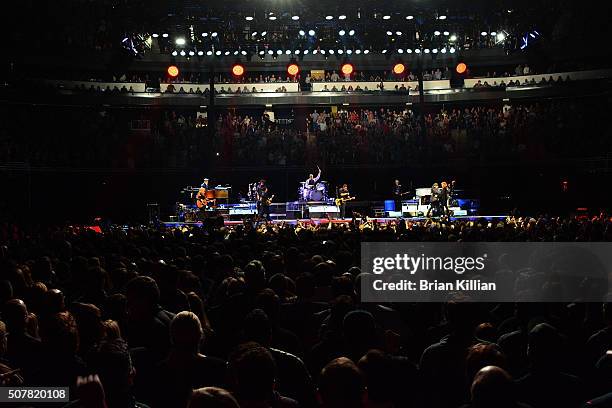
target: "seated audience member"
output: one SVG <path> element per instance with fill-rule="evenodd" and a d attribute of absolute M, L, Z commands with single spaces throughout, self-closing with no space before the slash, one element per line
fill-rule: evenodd
<path fill-rule="evenodd" d="M 273 331 L 271 322 L 265 312 L 260 309 L 255 309 L 245 318 L 243 336 L 244 342 L 255 342 L 267 348 L 272 355 L 277 369 L 276 376 L 275 390 L 288 397 L 296 400 L 300 405 L 300 407 L 312 407 L 316 406 L 315 391 L 313 381 L 304 364 L 297 356 L 270 346 Z"/>
<path fill-rule="evenodd" d="M 152 385 L 151 394 L 156 396 L 151 402 L 151 406 L 163 408 L 171 405 L 175 407 L 185 407 L 193 390 L 200 387 L 224 385 L 226 366 L 226 362 L 216 358 L 203 355 L 199 350 L 203 335 L 203 329 L 197 316 L 193 312 L 184 311 L 179 313 L 173 318 L 170 328 L 172 347 L 168 356 L 157 368 L 155 381 Z"/>
<path fill-rule="evenodd" d="M 529 333 L 527 354 L 530 362 L 529 372 L 523 377 L 517 380 L 517 389 L 520 400 L 526 402 L 535 408 L 558 407 L 577 407 L 584 399 L 583 386 L 577 377 L 562 372 L 564 359 L 563 338 L 557 329 L 546 323 L 542 323 L 535 326 Z"/>
<path fill-rule="evenodd" d="M 239 404 L 233 396 L 227 391 L 221 388 L 213 387 L 205 387 L 194 390 L 189 401 L 188 408 L 240 408 Z"/>
<path fill-rule="evenodd" d="M 158 361 L 166 355 L 170 347 L 169 328 L 173 314 L 161 308 L 159 304 L 160 294 L 157 284 L 152 278 L 144 276 L 139 276 L 129 282 L 126 289 L 128 318 L 126 330 L 126 338 L 131 348 L 140 347 L 144 348 L 145 352 Z"/>
<path fill-rule="evenodd" d="M 365 383 L 362 372 L 352 361 L 345 357 L 340 357 L 332 361 L 323 368 L 320 375 L 318 392 L 322 408 L 359 408 L 367 406 L 367 397 Z"/>
<path fill-rule="evenodd" d="M 466 407 L 475 408 L 530 408 L 526 405 L 517 401 L 516 397 L 515 386 L 511 376 L 504 370 L 495 366 L 486 366 L 476 373 L 471 386 L 471 403 Z"/>
<path fill-rule="evenodd" d="M 276 366 L 273 357 L 269 351 L 263 347 L 255 343 L 246 343 L 237 347 L 232 353 L 229 358 L 229 372 L 233 393 L 238 401 L 241 408 L 256 408 L 263 407 L 292 408 L 300 406 L 296 401 L 281 395 L 274 390 L 275 379 L 276 375 Z"/>
<path fill-rule="evenodd" d="M 11 367 L 21 369 L 21 373 L 27 381 L 32 374 L 37 370 L 42 347 L 41 341 L 27 333 L 27 327 L 28 311 L 24 302 L 19 299 L 12 299 L 7 302 L 3 310 L 3 318 L 9 334 L 7 338 L 7 351 L 5 357 Z"/>
<path fill-rule="evenodd" d="M 603 303 L 603 316 L 605 324 L 605 327 L 598 331 L 589 338 L 586 345 L 587 351 L 588 364 L 592 367 L 601 357 L 605 355 L 608 350 L 612 349 L 612 303 Z"/>

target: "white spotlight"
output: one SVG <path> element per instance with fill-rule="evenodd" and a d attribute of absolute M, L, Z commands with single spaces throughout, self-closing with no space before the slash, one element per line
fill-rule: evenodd
<path fill-rule="evenodd" d="M 384 15 L 383 18 L 383 20 L 389 20 L 391 18 L 390 15 Z"/>
<path fill-rule="evenodd" d="M 505 39 L 505 34 L 502 32 L 498 33 L 497 32 L 497 37 L 496 35 L 497 41 L 504 41 Z"/>
<path fill-rule="evenodd" d="M 253 20 L 253 16 L 246 16 L 245 19 L 247 21 L 251 21 Z"/>
<path fill-rule="evenodd" d="M 440 20 L 444 20 L 448 17 L 446 15 L 442 15 L 437 18 Z"/>
<path fill-rule="evenodd" d="M 346 15 L 341 15 L 337 18 L 340 20 L 344 20 L 346 19 Z"/>
<path fill-rule="evenodd" d="M 312 29 L 308 31 L 308 34 L 311 36 L 315 36 L 315 34 L 316 34 L 314 30 L 312 30 Z"/>
<path fill-rule="evenodd" d="M 210 50 L 208 50 L 206 53 L 207 56 L 210 56 L 214 53 Z"/>
<path fill-rule="evenodd" d="M 385 33 L 389 36 L 392 36 L 394 34 L 390 31 L 388 31 Z"/>
<path fill-rule="evenodd" d="M 489 34 L 492 36 L 496 36 L 497 34 L 498 33 L 494 31 Z"/>
<path fill-rule="evenodd" d="M 297 15 L 293 15 L 295 16 L 292 16 L 292 20 L 297 21 L 301 18 Z"/>
<path fill-rule="evenodd" d="M 349 36 L 353 36 L 355 34 L 355 30 L 350 30 L 349 32 Z"/>
<path fill-rule="evenodd" d="M 443 34 L 445 36 L 449 36 L 450 33 L 448 31 L 444 31 Z"/>
<path fill-rule="evenodd" d="M 401 49 L 399 49 L 396 51 L 400 54 L 403 54 L 404 52 L 404 50 L 400 48 Z"/>
<path fill-rule="evenodd" d="M 235 52 L 234 50 L 234 55 L 236 55 L 236 57 L 239 53 L 239 52 L 237 49 Z"/>
<path fill-rule="evenodd" d="M 223 53 L 219 50 L 214 53 L 218 56 L 219 56 Z"/>
<path fill-rule="evenodd" d="M 300 50 L 296 50 L 295 49 L 294 54 L 299 55 L 300 54 Z"/>
<path fill-rule="evenodd" d="M 331 49 L 327 52 L 330 52 L 328 53 L 332 55 L 336 52 L 335 51 Z"/>
<path fill-rule="evenodd" d="M 189 55 L 192 56 L 196 55 L 195 54 L 195 52 L 193 51 L 189 51 Z"/>
<path fill-rule="evenodd" d="M 429 52 L 431 51 L 427 48 L 423 51 L 427 54 L 431 53 Z"/>
<path fill-rule="evenodd" d="M 387 49 L 383 49 L 381 52 L 382 54 L 386 54 L 387 53 Z"/>
<path fill-rule="evenodd" d="M 434 30 L 434 35 L 437 36 L 439 36 L 441 34 L 440 31 L 436 30 L 435 32 Z"/>
<path fill-rule="evenodd" d="M 299 35 L 301 36 L 305 36 L 305 31 L 303 30 L 299 30 Z"/>
<path fill-rule="evenodd" d="M 172 56 L 177 56 L 178 54 L 178 53 L 175 49 L 172 53 Z"/>
<path fill-rule="evenodd" d="M 203 32 L 202 35 L 202 37 L 207 37 L 208 35 L 208 33 L 207 32 Z"/>
<path fill-rule="evenodd" d="M 224 55 L 226 56 L 230 55 L 230 51 L 225 51 Z"/>
<path fill-rule="evenodd" d="M 457 36 L 453 34 L 453 35 L 450 36 L 449 40 L 453 42 L 457 40 Z"/>
<path fill-rule="evenodd" d="M 263 51 L 262 49 L 260 52 L 259 50 L 259 55 L 264 55 L 265 53 L 264 49 Z"/>
<path fill-rule="evenodd" d="M 328 15 L 324 18 L 327 20 L 332 20 L 333 18 L 333 16 L 332 15 Z"/>
<path fill-rule="evenodd" d="M 341 55 L 345 52 L 341 49 L 340 49 L 336 52 L 340 55 Z"/>
<path fill-rule="evenodd" d="M 303 51 L 304 56 L 305 55 L 309 54 L 309 50 L 307 49 Z"/>
<path fill-rule="evenodd" d="M 402 34 L 402 32 L 400 31 L 396 31 L 396 35 L 399 36 L 403 35 Z"/>
<path fill-rule="evenodd" d="M 435 49 L 432 49 L 432 53 L 437 54 L 438 53 L 438 49 L 437 48 L 433 48 Z"/>
<path fill-rule="evenodd" d="M 282 50 L 277 50 L 276 54 L 277 52 L 277 55 L 282 55 Z"/>
<path fill-rule="evenodd" d="M 351 55 L 353 51 L 349 49 L 349 50 L 346 51 L 347 55 Z"/>
<path fill-rule="evenodd" d="M 257 31 L 255 31 L 250 35 L 253 37 L 255 37 L 257 35 Z"/>
<path fill-rule="evenodd" d="M 160 36 L 156 33 L 155 33 L 153 34 L 152 35 L 153 38 L 157 38 Z"/>
<path fill-rule="evenodd" d="M 324 50 L 320 50 L 320 53 L 324 55 L 326 54 L 326 51 Z"/>
<path fill-rule="evenodd" d="M 345 30 L 340 30 L 339 33 L 340 36 L 344 36 L 346 34 Z"/>
<path fill-rule="evenodd" d="M 241 55 L 246 56 L 247 54 L 248 53 L 244 50 L 242 50 L 241 53 Z"/>
<path fill-rule="evenodd" d="M 420 49 L 416 49 L 413 51 L 417 54 L 420 54 L 421 52 L 421 50 Z"/>
<path fill-rule="evenodd" d="M 186 44 L 186 40 L 183 38 L 178 38 L 175 40 L 175 44 L 177 45 L 181 45 L 181 46 Z"/>
<path fill-rule="evenodd" d="M 413 20 L 414 18 L 415 17 L 411 15 L 407 15 L 409 16 L 406 16 L 406 20 Z"/>
<path fill-rule="evenodd" d="M 366 49 L 366 51 L 365 49 L 363 53 L 365 54 L 369 54 L 370 51 Z"/>
<path fill-rule="evenodd" d="M 359 49 L 358 49 L 354 52 L 357 54 L 361 54 L 362 51 Z"/>
<path fill-rule="evenodd" d="M 285 53 L 287 55 L 291 55 L 291 50 L 286 50 Z"/>
<path fill-rule="evenodd" d="M 263 31 L 261 34 L 262 37 L 265 37 L 267 35 L 267 31 Z"/>
<path fill-rule="evenodd" d="M 412 49 L 408 49 L 405 51 L 409 54 L 411 54 L 413 52 Z"/>
<path fill-rule="evenodd" d="M 180 50 L 180 55 L 183 56 L 187 55 L 186 54 L 186 53 L 183 49 L 181 52 Z"/>
<path fill-rule="evenodd" d="M 450 48 L 450 53 L 455 53 L 456 49 L 453 47 Z"/>
<path fill-rule="evenodd" d="M 443 48 L 439 51 L 444 54 L 447 52 L 447 49 L 445 48 Z"/>
<path fill-rule="evenodd" d="M 216 32 L 214 32 L 210 35 L 213 37 L 217 37 L 218 35 L 218 33 Z"/>
<path fill-rule="evenodd" d="M 167 33 L 163 33 L 162 36 L 164 38 L 168 38 L 169 36 L 169 34 Z"/>
<path fill-rule="evenodd" d="M 274 21 L 277 19 L 276 16 L 269 16 L 269 20 Z"/>
<path fill-rule="evenodd" d="M 482 31 L 481 34 L 483 36 L 487 36 L 487 32 L 486 31 Z"/>

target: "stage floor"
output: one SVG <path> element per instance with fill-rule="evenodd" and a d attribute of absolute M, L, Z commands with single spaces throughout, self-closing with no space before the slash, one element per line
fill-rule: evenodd
<path fill-rule="evenodd" d="M 270 222 L 277 224 L 283 223 L 292 225 L 296 225 L 298 222 L 315 224 L 316 225 L 325 225 L 329 223 L 338 224 L 346 224 L 352 221 L 349 219 L 338 219 L 316 218 L 307 218 L 303 219 L 275 219 Z M 480 215 L 476 216 L 462 216 L 450 217 L 451 220 L 476 221 L 498 221 L 506 219 L 507 215 Z M 203 222 L 187 222 L 167 221 L 161 223 L 167 227 L 190 226 L 201 226 Z M 399 219 L 386 217 L 378 218 L 372 218 L 368 217 L 368 220 L 374 221 L 385 224 L 389 222 L 396 221 Z M 243 220 L 225 220 L 225 225 L 229 226 L 242 224 Z M 429 219 L 423 216 L 424 217 L 406 217 L 402 219 L 410 221 L 423 221 Z M 430 217 L 433 219 L 439 219 L 439 217 Z"/>

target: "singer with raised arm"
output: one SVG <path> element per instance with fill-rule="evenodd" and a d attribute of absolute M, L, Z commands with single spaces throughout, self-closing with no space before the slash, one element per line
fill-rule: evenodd
<path fill-rule="evenodd" d="M 308 178 L 305 183 L 305 188 L 309 190 L 313 190 L 321 176 L 321 170 L 319 166 L 317 165 L 318 172 L 316 177 L 311 173 L 310 173 Z"/>

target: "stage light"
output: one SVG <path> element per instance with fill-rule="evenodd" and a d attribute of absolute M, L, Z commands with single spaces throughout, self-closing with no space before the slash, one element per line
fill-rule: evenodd
<path fill-rule="evenodd" d="M 461 62 L 457 64 L 456 68 L 456 72 L 459 74 L 464 74 L 467 70 L 467 66 L 465 63 Z"/>
<path fill-rule="evenodd" d="M 224 55 L 226 56 L 230 55 L 231 52 L 229 51 L 225 51 Z"/>
<path fill-rule="evenodd" d="M 234 50 L 234 54 L 236 57 L 239 53 L 239 52 L 237 49 L 235 52 Z"/>
<path fill-rule="evenodd" d="M 340 55 L 341 55 L 345 52 L 341 49 L 340 49 L 336 52 Z"/>
<path fill-rule="evenodd" d="M 172 56 L 177 56 L 178 54 L 178 53 L 175 49 L 172 53 Z"/>
<path fill-rule="evenodd" d="M 180 55 L 183 56 L 187 55 L 186 54 L 186 53 L 183 49 L 181 52 L 180 50 Z"/>
<path fill-rule="evenodd" d="M 250 35 L 253 37 L 255 37 L 256 36 L 258 32 L 256 31 L 255 31 Z"/>
<path fill-rule="evenodd" d="M 390 15 L 384 15 L 383 18 L 383 20 L 389 20 L 391 18 Z"/>
<path fill-rule="evenodd" d="M 411 50 L 410 48 L 406 50 L 406 53 L 411 54 L 413 53 L 412 48 Z"/>
<path fill-rule="evenodd" d="M 432 49 L 432 53 L 437 54 L 438 53 L 438 49 L 437 48 L 433 48 L 435 49 Z"/>
<path fill-rule="evenodd" d="M 416 49 L 415 48 L 414 53 L 419 54 L 421 53 L 421 50 L 420 49 Z"/>
<path fill-rule="evenodd" d="M 453 35 L 450 36 L 449 40 L 453 42 L 457 40 L 457 36 L 453 34 Z"/>
<path fill-rule="evenodd" d="M 393 67 L 393 73 L 397 75 L 400 75 L 404 73 L 406 68 L 404 64 L 402 63 L 396 63 Z"/>
<path fill-rule="evenodd" d="M 203 36 L 201 37 L 207 37 L 208 35 L 208 33 L 207 32 L 203 32 L 201 35 Z"/>
<path fill-rule="evenodd" d="M 300 54 L 300 50 L 296 50 L 295 49 L 294 54 L 299 55 Z"/>
<path fill-rule="evenodd" d="M 213 37 L 217 37 L 218 35 L 218 33 L 216 32 L 214 32 L 210 35 Z"/>
<path fill-rule="evenodd" d="M 177 66 L 173 65 L 172 65 L 167 68 L 167 72 L 170 77 L 174 78 L 178 76 L 179 74 L 179 70 Z"/>
<path fill-rule="evenodd" d="M 443 34 L 445 36 L 449 36 L 450 33 L 448 31 L 444 31 Z"/>
<path fill-rule="evenodd" d="M 486 31 L 482 31 L 481 34 L 483 36 L 487 36 L 487 32 Z"/>
<path fill-rule="evenodd" d="M 324 50 L 320 50 L 319 52 L 324 55 L 326 54 L 326 51 Z"/>
<path fill-rule="evenodd" d="M 219 50 L 215 52 L 216 57 L 217 56 L 221 56 L 222 52 Z"/>
<path fill-rule="evenodd" d="M 245 73 L 245 69 L 243 65 L 239 63 L 235 63 L 232 67 L 231 69 L 232 75 L 234 75 L 236 77 L 240 77 Z"/>
<path fill-rule="evenodd" d="M 169 34 L 167 33 L 163 33 L 162 36 L 164 38 L 168 38 L 169 36 Z"/>
<path fill-rule="evenodd" d="M 269 20 L 274 21 L 278 18 L 275 16 L 269 16 Z"/>
<path fill-rule="evenodd" d="M 263 51 L 262 49 L 260 52 L 259 50 L 259 55 L 264 55 L 265 53 L 264 49 Z"/>
<path fill-rule="evenodd" d="M 341 70 L 342 74 L 346 76 L 349 75 L 353 74 L 354 70 L 354 66 L 350 63 L 345 63 L 341 66 Z"/>
<path fill-rule="evenodd" d="M 291 55 L 291 50 L 286 50 L 285 53 L 287 55 Z"/>
<path fill-rule="evenodd" d="M 159 36 L 159 34 L 155 33 L 153 33 L 152 36 L 154 38 L 158 38 Z"/>
<path fill-rule="evenodd" d="M 314 30 L 312 30 L 312 29 L 308 31 L 308 34 L 311 36 L 315 36 L 315 34 L 316 34 Z"/>
<path fill-rule="evenodd" d="M 389 36 L 392 36 L 394 34 L 390 31 L 388 31 L 385 33 Z"/>
<path fill-rule="evenodd" d="M 442 15 L 437 18 L 440 20 L 444 20 L 448 17 L 446 15 Z"/>
<path fill-rule="evenodd" d="M 214 53 L 210 50 L 206 52 L 207 57 L 208 56 L 210 56 Z"/>
<path fill-rule="evenodd" d="M 273 50 L 268 50 L 268 54 L 271 55 L 273 55 L 274 51 L 273 53 Z"/>
<path fill-rule="evenodd" d="M 178 38 L 175 40 L 175 44 L 178 45 L 180 45 L 181 46 L 186 44 L 186 40 L 183 38 Z"/>
<path fill-rule="evenodd" d="M 252 21 L 253 19 L 253 17 L 251 16 L 246 16 L 245 19 L 247 21 Z"/>
<path fill-rule="evenodd" d="M 189 51 L 189 55 L 192 56 L 196 55 L 195 54 L 195 52 L 193 51 Z"/>
<path fill-rule="evenodd" d="M 381 52 L 382 54 L 386 54 L 387 53 L 387 49 L 383 49 Z"/>
<path fill-rule="evenodd" d="M 313 50 L 313 55 L 316 55 L 318 52 L 318 50 L 316 49 Z"/>
<path fill-rule="evenodd" d="M 245 56 L 247 55 L 247 52 L 244 50 L 242 50 L 241 53 L 244 57 Z"/>
<path fill-rule="evenodd" d="M 370 51 L 366 49 L 366 51 L 365 49 L 363 53 L 365 54 L 369 54 Z"/>
<path fill-rule="evenodd" d="M 300 36 L 305 36 L 306 34 L 304 30 L 299 30 L 299 32 L 298 32 Z"/>
<path fill-rule="evenodd" d="M 292 18 L 293 21 L 297 21 L 301 18 L 297 15 L 293 15 Z"/>
<path fill-rule="evenodd" d="M 267 31 L 263 31 L 261 34 L 262 37 L 265 37 L 267 35 Z"/>
<path fill-rule="evenodd" d="M 340 30 L 339 33 L 340 36 L 344 36 L 346 34 L 345 30 Z"/>
<path fill-rule="evenodd" d="M 282 55 L 282 50 L 277 50 L 276 54 L 277 52 L 277 55 Z"/>
<path fill-rule="evenodd" d="M 336 52 L 332 49 L 331 49 L 328 51 L 330 55 L 332 55 Z"/>
<path fill-rule="evenodd" d="M 414 16 L 410 15 L 408 15 L 407 17 L 406 15 L 406 20 L 410 20 L 414 19 Z"/>
<path fill-rule="evenodd" d="M 445 48 L 443 48 L 439 51 L 444 54 L 447 52 L 447 49 Z"/>
<path fill-rule="evenodd" d="M 350 30 L 349 32 L 349 36 L 353 36 L 355 34 L 355 30 Z"/>
<path fill-rule="evenodd" d="M 399 36 L 403 35 L 402 34 L 402 32 L 400 31 L 396 31 L 396 35 Z"/>
<path fill-rule="evenodd" d="M 497 41 L 504 41 L 505 39 L 505 34 L 502 32 L 498 33 L 497 32 L 497 37 L 496 35 Z"/>
<path fill-rule="evenodd" d="M 400 48 L 401 49 L 399 49 L 396 51 L 400 54 L 403 54 L 404 52 L 404 50 Z"/>
<path fill-rule="evenodd" d="M 290 76 L 295 77 L 300 71 L 299 67 L 296 63 L 292 63 L 287 66 L 287 72 Z"/>
<path fill-rule="evenodd" d="M 423 51 L 427 54 L 431 53 L 430 52 L 430 49 L 427 48 Z"/>
<path fill-rule="evenodd" d="M 434 30 L 434 35 L 437 36 L 438 36 L 442 33 L 440 31 L 436 30 L 435 32 Z"/>
<path fill-rule="evenodd" d="M 455 53 L 456 49 L 453 47 L 451 47 L 449 51 L 451 52 L 449 53 Z"/>
<path fill-rule="evenodd" d="M 346 19 L 346 15 L 341 15 L 337 18 L 340 20 L 344 20 Z"/>
<path fill-rule="evenodd" d="M 309 50 L 307 49 L 303 51 L 304 56 L 305 55 L 309 54 Z"/>
<path fill-rule="evenodd" d="M 357 54 L 361 54 L 362 51 L 359 49 L 358 49 L 354 52 Z"/>
<path fill-rule="evenodd" d="M 326 20 L 332 20 L 333 18 L 333 16 L 332 15 L 328 15 L 324 18 L 326 18 Z"/>

